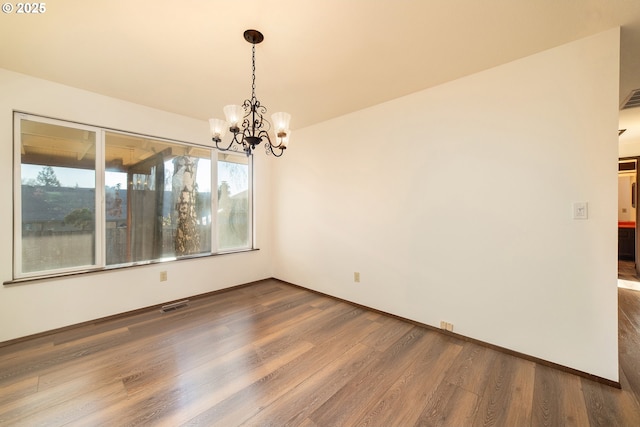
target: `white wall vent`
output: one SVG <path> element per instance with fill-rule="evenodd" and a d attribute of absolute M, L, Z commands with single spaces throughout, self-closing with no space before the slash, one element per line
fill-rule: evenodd
<path fill-rule="evenodd" d="M 622 104 L 621 109 L 622 110 L 636 107 L 640 107 L 640 89 L 637 89 L 632 91 Z"/>

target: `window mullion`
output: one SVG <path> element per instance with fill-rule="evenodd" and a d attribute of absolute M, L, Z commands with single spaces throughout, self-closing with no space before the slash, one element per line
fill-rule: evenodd
<path fill-rule="evenodd" d="M 253 156 L 249 157 L 248 168 L 248 209 L 247 218 L 248 234 L 247 238 L 249 239 L 249 247 L 255 249 L 256 245 L 256 237 L 254 231 L 255 218 L 254 211 L 254 184 L 253 173 L 254 167 Z"/>
<path fill-rule="evenodd" d="M 100 267 L 106 266 L 106 251 L 105 244 L 106 240 L 105 187 L 105 148 L 104 144 L 105 138 L 105 131 L 101 129 L 97 132 L 96 139 L 96 166 L 95 164 L 96 176 L 95 221 L 94 225 L 96 232 L 95 246 L 96 260 L 96 264 Z"/>
<path fill-rule="evenodd" d="M 13 256 L 14 264 L 14 277 L 22 273 L 22 204 L 21 155 L 21 123 L 22 119 L 26 118 L 26 115 L 16 113 L 14 117 L 14 183 L 13 200 L 14 210 L 13 217 L 14 243 L 14 252 Z"/>
<path fill-rule="evenodd" d="M 217 215 L 219 206 L 218 199 L 218 150 L 212 150 L 211 155 L 211 252 L 216 254 L 219 250 L 218 245 L 218 215 Z"/>

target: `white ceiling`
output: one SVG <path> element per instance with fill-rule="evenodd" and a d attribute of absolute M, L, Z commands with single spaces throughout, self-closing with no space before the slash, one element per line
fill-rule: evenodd
<path fill-rule="evenodd" d="M 293 130 L 439 84 L 621 25 L 622 33 L 620 101 L 640 85 L 640 0 L 197 0 L 62 0 L 46 2 L 46 13 L 39 15 L 1 14 L 0 19 L 0 67 L 122 99 L 200 119 L 221 115 L 224 104 L 240 103 L 251 94 L 251 46 L 241 36 L 246 28 L 256 28 L 263 32 L 266 40 L 257 47 L 256 95 L 271 112 L 283 110 L 291 113 Z"/>

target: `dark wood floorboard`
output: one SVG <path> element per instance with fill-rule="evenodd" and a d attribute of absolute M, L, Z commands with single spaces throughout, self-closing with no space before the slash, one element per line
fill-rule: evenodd
<path fill-rule="evenodd" d="M 633 261 L 622 260 L 618 260 L 618 278 L 620 279 L 632 281 L 640 281 L 640 277 L 637 272 L 635 268 L 635 262 Z"/>
<path fill-rule="evenodd" d="M 156 309 L 97 322 L 0 347 L 0 426 L 272 426 L 484 426 L 640 426 L 640 292 L 619 288 L 619 330 L 620 378 L 621 390 L 428 329 L 273 280 L 266 281 L 191 301 L 188 306 L 165 314 Z"/>

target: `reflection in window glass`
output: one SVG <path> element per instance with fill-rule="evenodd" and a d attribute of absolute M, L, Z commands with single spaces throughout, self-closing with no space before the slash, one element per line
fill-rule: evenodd
<path fill-rule="evenodd" d="M 21 161 L 20 168 L 21 190 L 21 272 L 26 273 L 89 266 L 96 264 L 95 243 L 96 234 L 95 219 L 95 158 L 96 134 L 92 131 L 21 119 L 20 126 Z"/>
<path fill-rule="evenodd" d="M 249 185 L 250 179 L 249 172 L 249 158 L 243 154 L 219 153 L 218 158 L 218 201 L 217 224 L 218 249 L 224 251 L 251 247 L 251 238 L 249 200 Z"/>
<path fill-rule="evenodd" d="M 106 264 L 111 265 L 206 253 L 211 252 L 211 150 L 131 135 L 107 132 L 105 138 L 105 162 Z"/>

